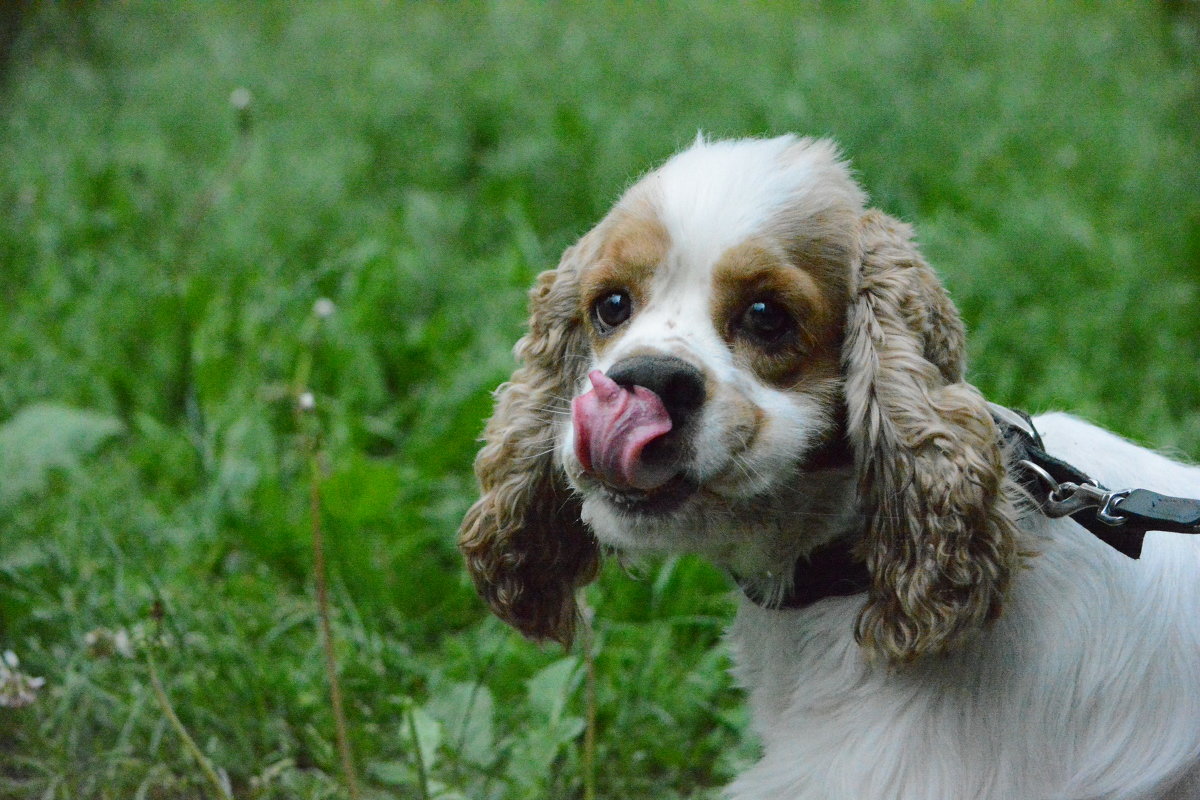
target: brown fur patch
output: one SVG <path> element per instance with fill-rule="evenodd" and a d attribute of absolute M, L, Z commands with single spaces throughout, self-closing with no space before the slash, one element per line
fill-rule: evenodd
<path fill-rule="evenodd" d="M 633 307 L 631 317 L 648 302 L 649 284 L 654 273 L 665 257 L 669 246 L 669 237 L 661 222 L 646 209 L 646 213 L 627 212 L 615 217 L 607 231 L 596 262 L 584 271 L 580 281 L 580 316 L 588 322 L 589 337 L 596 351 L 601 352 L 607 344 L 619 336 L 621 328 L 608 335 L 598 332 L 593 323 L 592 309 L 595 303 L 611 292 L 625 290 L 629 292 Z"/>
<path fill-rule="evenodd" d="M 963 381 L 963 330 L 955 308 L 912 242 L 908 227 L 872 210 L 862 219 L 863 252 L 855 298 L 848 315 L 844 356 L 848 436 L 855 450 L 860 499 L 870 518 L 862 552 L 872 575 L 871 591 L 856 623 L 856 636 L 866 649 L 896 664 L 951 650 L 985 623 L 998 617 L 1011 577 L 1021 560 L 1013 501 L 1017 491 L 1006 471 L 995 428 L 985 402 L 976 389 Z"/>
<path fill-rule="evenodd" d="M 792 388 L 802 380 L 834 379 L 839 375 L 840 341 L 844 308 L 844 288 L 831 285 L 824 265 L 817 272 L 804 260 L 769 241 L 752 239 L 727 250 L 717 262 L 713 276 L 713 321 L 740 360 L 766 381 L 781 388 Z M 781 304 L 796 322 L 796 331 L 767 346 L 742 334 L 738 327 L 742 315 L 751 303 L 766 299 Z"/>

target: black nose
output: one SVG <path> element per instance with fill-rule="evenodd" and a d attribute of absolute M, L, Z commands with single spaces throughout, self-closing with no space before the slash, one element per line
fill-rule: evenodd
<path fill-rule="evenodd" d="M 678 357 L 661 355 L 639 355 L 620 361 L 608 370 L 607 377 L 623 387 L 641 386 L 654 392 L 662 401 L 675 427 L 681 427 L 691 414 L 700 408 L 706 397 L 703 375 L 695 367 Z"/>

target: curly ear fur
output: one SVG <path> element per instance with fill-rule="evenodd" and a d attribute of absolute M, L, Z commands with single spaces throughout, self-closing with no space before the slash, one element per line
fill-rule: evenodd
<path fill-rule="evenodd" d="M 895 663 L 946 650 L 999 613 L 1009 579 L 1019 559 L 1009 483 L 996 429 L 982 396 L 963 380 L 964 333 L 957 311 L 912 242 L 910 228 L 874 210 L 863 217 L 861 265 L 848 314 L 843 359 L 849 436 L 854 448 L 860 498 L 869 519 L 864 548 L 873 583 L 855 632 L 863 646 Z"/>
<path fill-rule="evenodd" d="M 514 347 L 520 365 L 510 380 L 497 389 L 494 413 L 484 429 L 483 445 L 474 464 L 482 495 L 466 515 L 459 532 L 459 546 L 479 593 L 498 616 L 532 639 L 554 639 L 569 647 L 577 617 L 574 590 L 594 579 L 599 563 L 599 547 L 580 519 L 580 501 L 573 495 L 558 467 L 554 450 L 556 418 L 569 410 L 569 401 L 581 379 L 585 336 L 579 312 L 578 273 L 589 247 L 587 236 L 565 253 L 557 269 L 541 273 L 530 293 L 529 331 Z"/>

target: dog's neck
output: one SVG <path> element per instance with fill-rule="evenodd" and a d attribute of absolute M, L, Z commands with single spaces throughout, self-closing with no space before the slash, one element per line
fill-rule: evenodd
<path fill-rule="evenodd" d="M 745 592 L 763 605 L 775 605 L 792 592 L 798 564 L 804 564 L 814 554 L 827 553 L 834 543 L 850 548 L 862 537 L 863 519 L 857 500 L 853 467 L 848 458 L 838 456 L 811 461 L 797 474 L 796 491 L 784 498 L 768 501 L 750 510 L 758 521 L 756 534 L 739 546 L 709 555 L 717 564 L 730 572 Z"/>

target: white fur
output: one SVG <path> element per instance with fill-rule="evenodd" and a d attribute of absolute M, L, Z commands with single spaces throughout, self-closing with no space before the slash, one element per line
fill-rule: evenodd
<path fill-rule="evenodd" d="M 1141 560 L 1126 559 L 1072 521 L 1033 516 L 1028 531 L 1041 552 L 1017 578 L 1003 616 L 954 655 L 898 669 L 866 663 L 851 634 L 859 598 L 829 598 L 803 610 L 767 611 L 743 600 L 729 637 L 738 677 L 750 693 L 755 728 L 763 743 L 764 759 L 729 787 L 735 800 L 1152 800 L 1197 800 L 1200 790 L 1200 536 L 1150 532 Z M 1070 416 L 1055 414 L 1036 419 L 1049 450 L 1111 487 L 1140 487 L 1178 496 L 1200 497 L 1200 469 L 1171 461 Z"/>
<path fill-rule="evenodd" d="M 783 208 L 819 194 L 821 183 L 816 177 L 836 162 L 836 152 L 829 142 L 820 142 L 801 150 L 799 158 L 789 158 L 789 153 L 796 145 L 796 139 L 785 136 L 772 139 L 707 142 L 701 138 L 690 148 L 670 159 L 651 176 L 651 191 L 656 194 L 659 214 L 684 263 L 694 271 L 705 270 L 694 277 L 707 276 L 706 268 L 727 249 L 760 232 L 764 222 L 778 215 Z"/>

